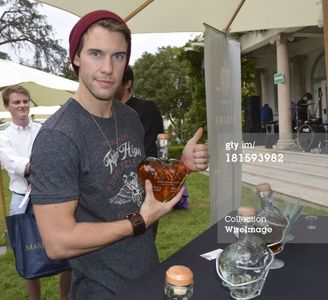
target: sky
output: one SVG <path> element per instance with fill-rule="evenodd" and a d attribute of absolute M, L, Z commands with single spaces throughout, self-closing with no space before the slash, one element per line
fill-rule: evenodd
<path fill-rule="evenodd" d="M 144 52 L 152 53 L 153 54 L 157 52 L 158 47 L 171 46 L 181 47 L 189 40 L 198 35 L 197 33 L 187 33 L 186 32 L 182 33 L 148 34 L 132 34 L 132 49 L 131 53 L 130 64 L 133 65 L 136 60 L 141 57 Z M 68 50 L 68 40 L 70 31 L 79 18 L 77 16 L 50 6 L 42 5 L 43 7 L 39 9 L 41 13 L 47 16 L 48 22 L 51 26 L 52 25 L 55 33 L 55 37 L 60 40 L 62 46 Z M 14 56 L 13 54 L 10 54 L 14 60 L 18 60 Z"/>

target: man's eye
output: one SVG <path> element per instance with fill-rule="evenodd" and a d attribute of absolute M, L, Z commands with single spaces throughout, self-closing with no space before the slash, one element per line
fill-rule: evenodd
<path fill-rule="evenodd" d="M 91 56 L 96 58 L 100 57 L 101 53 L 100 55 L 100 52 L 96 51 L 90 53 Z"/>
<path fill-rule="evenodd" d="M 113 59 L 117 61 L 121 61 L 125 59 L 126 55 L 122 53 L 118 53 L 114 55 L 113 54 Z"/>

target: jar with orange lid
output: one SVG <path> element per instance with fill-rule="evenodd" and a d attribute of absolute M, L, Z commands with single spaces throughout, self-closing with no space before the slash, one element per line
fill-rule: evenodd
<path fill-rule="evenodd" d="M 193 274 L 191 270 L 187 267 L 182 265 L 174 265 L 169 268 L 166 272 L 165 285 L 164 292 L 166 296 L 165 300 L 190 300 L 193 294 Z"/>

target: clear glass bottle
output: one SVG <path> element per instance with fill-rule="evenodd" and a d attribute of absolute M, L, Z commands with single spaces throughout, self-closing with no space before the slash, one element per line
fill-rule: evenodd
<path fill-rule="evenodd" d="M 138 167 L 138 175 L 141 182 L 144 185 L 146 179 L 150 180 L 153 186 L 153 190 L 155 198 L 160 201 L 163 202 L 171 200 L 177 193 L 184 183 L 187 175 L 188 175 L 188 170 L 182 162 L 176 159 L 168 159 L 169 135 L 164 133 L 162 134 L 158 134 L 156 144 L 157 144 L 158 158 L 150 157 L 147 158 L 140 163 Z"/>
<path fill-rule="evenodd" d="M 268 272 L 271 263 L 273 259 L 273 253 L 255 231 L 255 220 L 256 212 L 254 208 L 250 207 L 240 207 L 237 212 L 238 240 L 226 247 L 222 253 L 218 257 L 216 266 L 218 274 L 223 281 L 223 285 L 229 288 L 231 297 L 235 299 L 250 299 L 256 297 L 260 294 Z"/>
<path fill-rule="evenodd" d="M 271 230 L 261 237 L 275 254 L 279 253 L 283 250 L 285 232 L 288 225 L 288 221 L 286 217 L 284 217 L 280 210 L 274 206 L 272 197 L 273 193 L 271 189 L 271 185 L 268 183 L 257 184 L 256 188 L 257 194 L 260 198 L 262 202 L 262 210 L 258 212 L 257 216 L 258 222 L 257 221 L 258 226 L 265 227 Z"/>
<path fill-rule="evenodd" d="M 190 300 L 193 294 L 193 273 L 188 267 L 180 265 L 176 265 L 169 268 L 166 272 L 165 285 L 164 289 L 164 293 L 166 297 L 165 300 Z"/>

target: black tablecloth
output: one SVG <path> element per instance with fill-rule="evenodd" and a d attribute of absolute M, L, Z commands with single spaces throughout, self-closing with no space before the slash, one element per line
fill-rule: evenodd
<path fill-rule="evenodd" d="M 311 231 L 304 229 L 306 225 L 302 216 L 298 222 L 298 226 L 295 226 L 295 238 L 293 242 L 286 244 L 283 252 L 277 256 L 285 262 L 285 267 L 275 270 L 270 270 L 264 286 L 261 295 L 254 299 L 273 300 L 328 300 L 328 243 L 323 242 L 319 243 L 321 239 L 314 239 L 315 243 L 296 243 L 298 237 L 306 235 L 313 237 L 328 236 L 328 218 L 320 218 L 318 230 Z M 218 243 L 218 229 L 222 231 L 222 224 L 218 225 L 216 224 L 178 251 L 165 261 L 150 271 L 147 275 L 133 283 L 128 289 L 115 297 L 115 299 L 122 300 L 138 299 L 143 300 L 160 300 L 165 299 L 163 293 L 165 273 L 169 267 L 176 264 L 180 264 L 188 266 L 194 272 L 194 293 L 193 300 L 212 300 L 231 299 L 229 295 L 229 290 L 223 287 L 221 281 L 216 272 L 215 267 L 215 260 L 209 261 L 199 255 L 220 248 L 225 248 L 227 244 L 222 244 Z"/>

